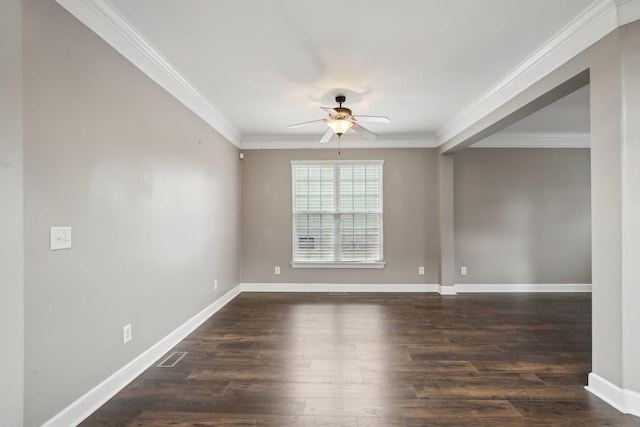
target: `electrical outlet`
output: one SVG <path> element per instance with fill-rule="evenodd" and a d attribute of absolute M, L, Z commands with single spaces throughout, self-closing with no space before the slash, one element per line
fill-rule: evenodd
<path fill-rule="evenodd" d="M 418 274 L 420 275 L 424 275 L 424 268 L 425 267 L 421 266 L 418 269 Z"/>
<path fill-rule="evenodd" d="M 123 344 L 127 344 L 128 342 L 132 340 L 132 329 L 131 324 L 128 324 L 123 327 Z"/>
<path fill-rule="evenodd" d="M 218 278 L 214 279 L 214 290 L 218 288 L 218 279 L 216 279 Z"/>
<path fill-rule="evenodd" d="M 462 268 L 461 266 L 460 272 L 462 276 L 467 275 L 467 268 L 468 267 L 464 266 Z"/>
<path fill-rule="evenodd" d="M 275 266 L 274 269 L 274 273 L 275 275 L 279 275 L 280 273 L 280 268 L 279 266 Z"/>
<path fill-rule="evenodd" d="M 67 249 L 71 248 L 71 227 L 50 227 L 50 249 L 52 250 Z"/>

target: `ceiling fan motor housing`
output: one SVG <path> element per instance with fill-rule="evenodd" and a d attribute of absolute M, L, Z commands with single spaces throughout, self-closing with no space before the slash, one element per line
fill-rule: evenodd
<path fill-rule="evenodd" d="M 342 95 L 337 95 L 335 99 L 338 104 L 339 102 L 339 107 L 334 107 L 335 114 L 331 115 L 334 120 L 350 120 L 352 117 L 352 110 L 341 105 L 346 101 L 346 96 Z"/>
<path fill-rule="evenodd" d="M 337 113 L 332 116 L 335 118 L 349 118 L 353 115 L 351 109 L 344 107 L 337 107 L 333 110 Z"/>

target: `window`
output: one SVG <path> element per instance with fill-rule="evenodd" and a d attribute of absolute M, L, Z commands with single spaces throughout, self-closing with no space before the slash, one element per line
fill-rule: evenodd
<path fill-rule="evenodd" d="M 383 161 L 365 161 L 317 162 L 295 161 L 292 164 L 293 248 L 292 266 L 297 267 L 368 267 L 379 268 L 383 267 Z"/>

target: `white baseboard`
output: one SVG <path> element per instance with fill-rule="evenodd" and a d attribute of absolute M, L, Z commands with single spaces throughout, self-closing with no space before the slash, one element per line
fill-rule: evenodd
<path fill-rule="evenodd" d="M 440 285 L 434 284 L 342 284 L 320 283 L 242 283 L 242 292 L 439 292 Z"/>
<path fill-rule="evenodd" d="M 640 393 L 632 390 L 625 389 L 623 392 L 624 404 L 626 411 L 626 413 L 631 414 L 635 416 L 640 417 Z"/>
<path fill-rule="evenodd" d="M 320 283 L 242 283 L 242 292 L 419 292 L 434 292 L 443 295 L 456 295 L 460 293 L 506 293 L 529 292 L 591 292 L 592 284 L 458 284 L 450 286 L 444 286 L 437 284 L 342 284 Z"/>
<path fill-rule="evenodd" d="M 78 424 L 90 415 L 172 348 L 176 345 L 210 317 L 241 293 L 242 287 L 238 285 L 211 304 L 161 340 L 102 382 L 86 393 L 52 418 L 43 424 L 43 427 L 66 427 Z"/>
<path fill-rule="evenodd" d="M 438 284 L 439 288 L 438 292 L 442 295 L 457 295 L 457 292 L 456 285 L 452 285 L 448 286 L 439 285 Z"/>
<path fill-rule="evenodd" d="M 634 415 L 640 417 L 640 393 L 635 391 L 621 388 L 592 372 L 588 376 L 588 385 L 585 389 L 621 412 Z"/>
<path fill-rule="evenodd" d="M 542 292 L 592 292 L 592 284 L 455 284 L 455 292 L 460 293 L 497 293 Z"/>

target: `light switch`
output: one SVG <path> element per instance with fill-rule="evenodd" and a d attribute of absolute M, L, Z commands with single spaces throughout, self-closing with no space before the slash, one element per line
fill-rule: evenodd
<path fill-rule="evenodd" d="M 71 248 L 71 227 L 51 227 L 50 236 L 50 249 L 53 250 L 66 249 Z"/>

